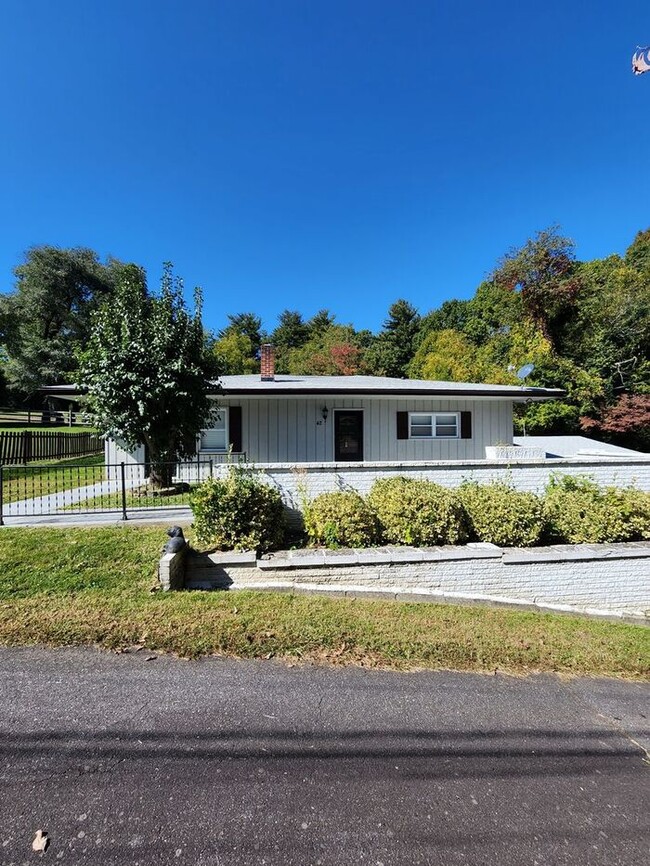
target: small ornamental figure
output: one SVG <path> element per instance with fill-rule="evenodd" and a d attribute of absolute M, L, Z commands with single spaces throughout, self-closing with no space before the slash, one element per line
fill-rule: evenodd
<path fill-rule="evenodd" d="M 163 553 L 177 553 L 185 547 L 187 543 L 181 527 L 174 526 L 167 530 L 167 534 L 170 539 L 163 548 Z"/>

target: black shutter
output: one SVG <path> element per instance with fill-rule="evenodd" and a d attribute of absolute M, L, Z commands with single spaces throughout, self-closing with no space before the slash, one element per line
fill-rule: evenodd
<path fill-rule="evenodd" d="M 464 411 L 460 413 L 461 417 L 461 439 L 472 439 L 472 413 L 469 411 Z"/>
<path fill-rule="evenodd" d="M 241 407 L 233 406 L 229 408 L 229 436 L 231 449 L 233 453 L 242 453 L 242 411 Z"/>
<path fill-rule="evenodd" d="M 409 439 L 409 431 L 408 412 L 397 411 L 397 439 Z"/>

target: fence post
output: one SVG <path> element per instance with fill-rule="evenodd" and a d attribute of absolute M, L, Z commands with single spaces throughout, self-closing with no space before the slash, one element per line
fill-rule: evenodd
<path fill-rule="evenodd" d="M 4 525 L 3 516 L 3 467 L 0 461 L 0 526 Z"/>
<path fill-rule="evenodd" d="M 29 430 L 27 431 L 23 431 L 23 462 L 26 463 L 30 462 L 32 459 L 33 448 L 32 447 L 32 434 Z"/>
<path fill-rule="evenodd" d="M 122 511 L 122 520 L 128 520 L 127 511 L 126 495 L 125 476 L 125 463 L 121 462 L 120 466 L 121 482 L 121 489 Z"/>

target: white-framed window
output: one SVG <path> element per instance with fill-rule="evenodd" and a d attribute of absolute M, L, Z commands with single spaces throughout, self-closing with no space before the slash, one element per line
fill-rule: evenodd
<path fill-rule="evenodd" d="M 224 452 L 228 450 L 229 439 L 228 434 L 228 412 L 227 408 L 219 408 L 215 413 L 213 417 L 213 427 L 202 431 L 201 438 L 201 451 L 207 451 Z"/>
<path fill-rule="evenodd" d="M 444 438 L 449 439 L 460 438 L 460 412 L 409 412 L 409 438 L 416 439 Z"/>

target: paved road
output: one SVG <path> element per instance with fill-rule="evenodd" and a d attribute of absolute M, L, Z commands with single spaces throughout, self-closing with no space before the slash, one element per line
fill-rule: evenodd
<path fill-rule="evenodd" d="M 2 760 L 0 764 L 0 857 L 3 865 L 41 862 L 30 846 L 35 830 L 44 828 L 52 839 L 42 863 L 222 866 L 233 864 L 323 865 L 484 864 L 491 866 L 630 864 L 648 863 L 650 770 L 640 743 L 650 747 L 648 686 L 604 681 L 563 682 L 551 677 L 511 678 L 439 673 L 407 674 L 281 666 L 272 662 L 242 663 L 213 659 L 190 663 L 166 657 L 150 659 L 146 651 L 117 656 L 90 650 L 0 650 Z"/>

